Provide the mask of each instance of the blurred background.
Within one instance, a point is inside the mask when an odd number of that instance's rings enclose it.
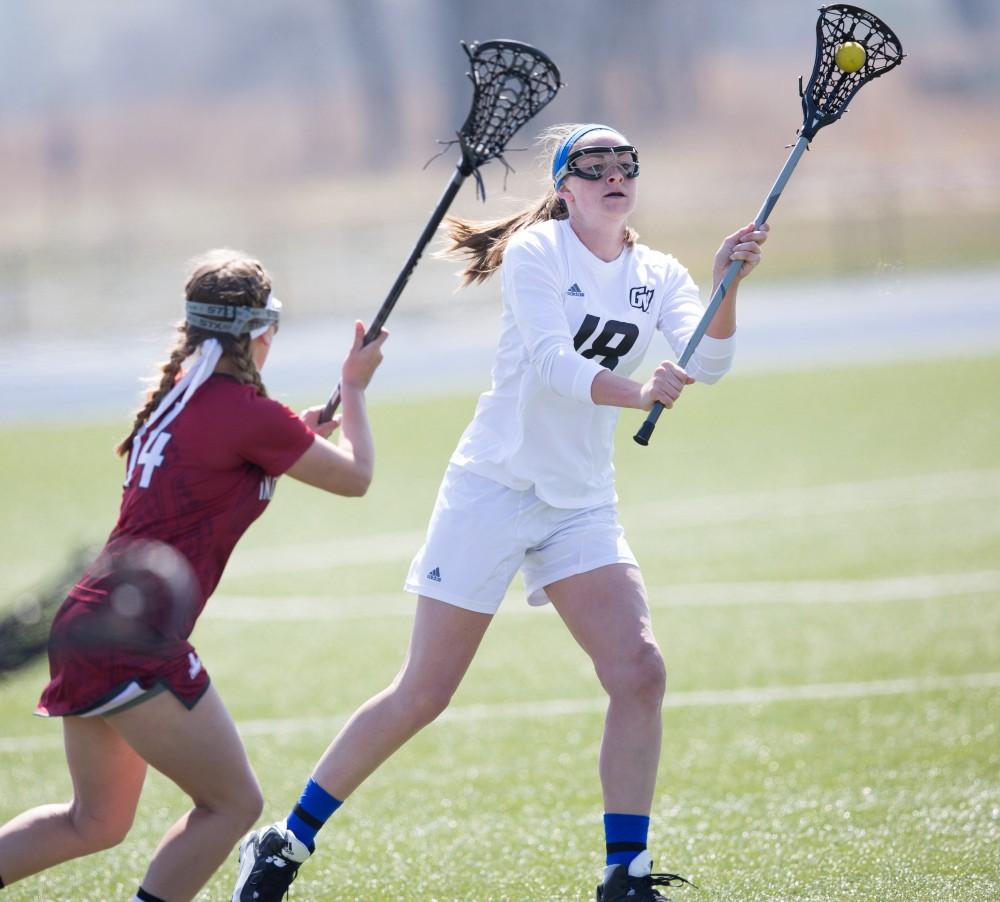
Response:
[[[0,419],[130,406],[140,395],[139,381],[170,341],[190,257],[214,245],[234,246],[258,256],[271,271],[291,335],[268,378],[281,390],[314,396],[336,381],[350,318],[371,319],[452,174],[453,149],[424,167],[463,122],[472,96],[459,42],[511,37],[537,45],[560,65],[565,86],[555,101],[512,142],[510,174],[494,163],[486,167],[487,204],[466,184],[452,212],[487,217],[501,215],[544,189],[534,138],[548,123],[598,120],[618,126],[641,148],[642,193],[635,223],[644,241],[681,258],[706,290],[711,258],[722,236],[754,216],[802,123],[796,79],[812,70],[817,4],[803,0],[631,0],[618,4],[585,0],[282,0],[145,0],[141,3],[0,0],[0,323]],[[992,0],[874,0],[865,5],[894,26],[909,57],[899,69],[861,90],[843,121],[819,132],[772,217],[774,233],[744,324],[761,339],[744,345],[774,366],[803,353],[802,335],[846,333],[840,352],[867,353],[911,336],[905,348],[1000,344],[996,239],[1000,225],[1000,6]],[[455,295],[455,266],[427,254],[391,322],[396,339],[381,390],[429,389],[431,374],[412,377],[426,330],[448,335],[454,372],[436,367],[433,377],[464,391],[463,355],[474,355],[483,380],[498,309],[496,285]]]
[[[908,55],[900,67],[861,89],[843,120],[819,131],[776,206],[764,262],[741,289],[735,370],[712,391],[694,387],[644,450],[628,438],[643,418],[623,412],[616,455],[623,524],[642,563],[672,678],[654,836],[667,866],[696,879],[702,900],[997,900],[1000,896],[1000,565],[1000,258],[1000,3],[995,0],[858,0],[894,27]],[[649,246],[676,254],[709,295],[711,260],[723,236],[749,221],[769,191],[802,122],[797,80],[813,68],[818,0],[30,0],[0,0],[0,611],[69,564],[71,552],[101,542],[117,511],[123,463],[110,450],[127,431],[147,377],[172,343],[191,257],[215,245],[237,247],[262,259],[286,308],[264,376],[271,394],[294,405],[322,402],[337,382],[353,319],[374,316],[451,177],[458,153],[442,146],[464,122],[472,96],[460,41],[515,38],[540,47],[558,63],[565,85],[551,105],[511,141],[508,164],[485,166],[486,203],[465,183],[452,212],[497,218],[540,195],[547,183],[533,140],[547,124],[606,120],[638,145],[643,165],[634,225]],[[411,600],[398,590],[423,533],[444,463],[489,377],[500,309],[497,281],[456,293],[458,266],[426,253],[388,324],[393,336],[370,390],[379,472],[367,499],[334,499],[284,479],[273,509],[248,532],[194,637],[244,734],[275,818],[283,816],[327,738],[358,702],[390,681],[409,635]],[[509,598],[444,724],[422,733],[371,781],[328,855],[296,884],[296,898],[320,899],[328,886],[351,898],[531,898],[555,900],[566,873],[590,874],[601,831],[595,781],[601,700],[590,666],[550,609],[536,610]],[[56,725],[30,716],[46,664],[0,680],[0,823],[50,792],[69,793]],[[167,781],[153,774],[129,844],[6,891],[12,899],[123,898],[184,801]],[[280,667],[289,650],[317,665],[307,692],[289,692]],[[227,866],[203,897],[222,898],[231,884]]]

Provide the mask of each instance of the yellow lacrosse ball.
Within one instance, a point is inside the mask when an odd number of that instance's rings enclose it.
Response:
[[[867,56],[864,47],[858,42],[850,41],[840,45],[837,50],[835,56],[836,65],[844,72],[852,73],[857,71],[865,64]]]

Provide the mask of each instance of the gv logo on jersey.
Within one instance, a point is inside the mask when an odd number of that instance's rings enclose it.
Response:
[[[630,306],[640,309],[644,312],[648,312],[655,290],[642,286],[630,288],[629,299]]]
[[[271,476],[262,477],[259,489],[259,500],[268,501],[273,498],[276,490],[277,482],[277,477]]]

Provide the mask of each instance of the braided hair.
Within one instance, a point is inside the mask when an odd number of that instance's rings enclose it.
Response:
[[[193,271],[185,287],[186,301],[237,306],[264,307],[271,292],[271,278],[259,262],[237,251],[226,249],[215,249],[193,261]],[[167,360],[159,365],[159,378],[147,393],[145,403],[136,413],[130,433],[116,447],[116,453],[124,457],[130,452],[136,435],[167,393],[171,390],[180,377],[184,362],[197,352],[202,342],[214,337],[221,344],[224,354],[235,366],[240,383],[254,385],[262,396],[268,396],[251,354],[249,334],[237,336],[210,331],[182,322],[177,325],[179,337]]]

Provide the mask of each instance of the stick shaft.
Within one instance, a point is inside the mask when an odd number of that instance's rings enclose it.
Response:
[[[678,360],[678,365],[683,369],[690,360],[718,310],[742,265],[742,261],[735,260],[730,262],[703,315]],[[798,139],[754,220],[754,224],[758,227],[766,223],[786,184],[804,152],[808,148],[809,140],[803,136]],[[640,445],[647,445],[660,415],[665,408],[659,402],[655,402],[646,419],[633,438]]]
[[[412,251],[368,329],[363,343],[368,344],[377,337],[403,291],[424,250],[433,237],[440,223],[466,177],[458,166]],[[339,385],[331,395],[319,418],[320,423],[328,422],[340,405],[340,390]]]

